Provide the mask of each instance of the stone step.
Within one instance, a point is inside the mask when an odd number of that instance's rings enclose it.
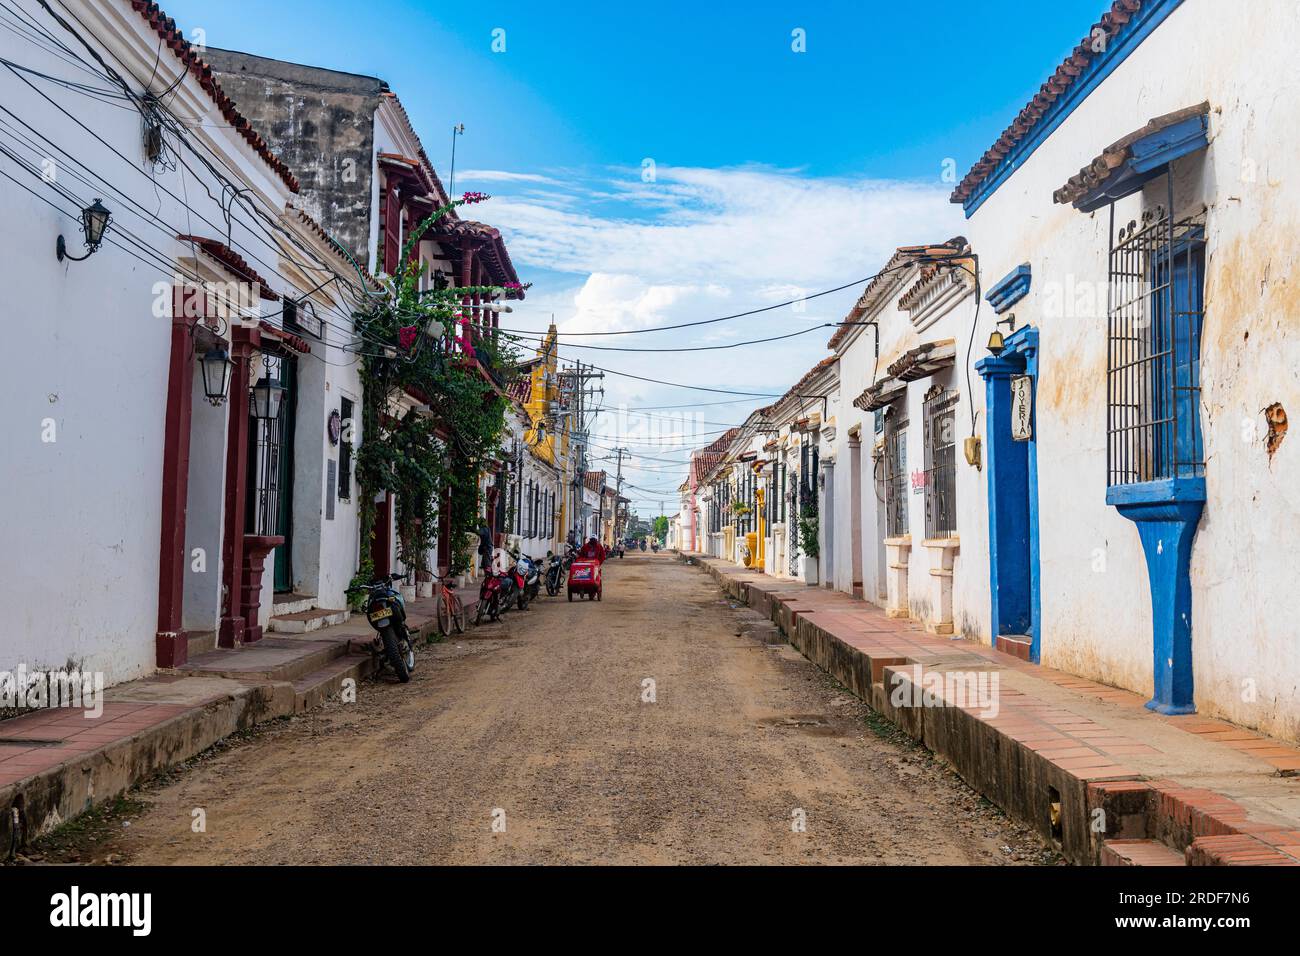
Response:
[[[1033,639],[1027,635],[998,635],[996,645],[998,650],[1016,657],[1024,661],[1029,661]]]
[[[247,681],[266,681],[291,682],[320,669],[348,652],[348,642],[337,640],[311,640],[269,636],[256,643],[234,648],[224,648],[192,658],[179,672],[196,676],[219,677]]]
[[[291,592],[276,594],[273,600],[272,616],[290,615],[310,610],[316,607],[316,596]]]
[[[187,649],[187,659],[216,650],[218,633],[214,630],[208,631],[186,631]]]
[[[335,609],[313,608],[292,613],[278,614],[271,617],[268,626],[268,630],[279,633],[305,633],[347,622],[351,614],[350,609]]]
[[[1167,845],[1151,839],[1105,840],[1101,849],[1100,866],[1188,866],[1185,856]]]
[[[338,658],[323,667],[292,682],[294,693],[294,712],[300,714],[320,705],[325,701],[340,694],[347,680],[360,681],[371,674],[374,667],[373,655],[354,652]]]
[[[1196,837],[1187,849],[1188,866],[1300,866],[1300,843],[1276,845],[1246,833]],[[1271,839],[1278,838],[1280,830],[1271,834],[1260,834]],[[1300,833],[1290,831],[1299,841]],[[1284,839],[1293,839],[1289,834]]]

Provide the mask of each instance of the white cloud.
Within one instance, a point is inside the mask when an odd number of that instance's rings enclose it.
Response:
[[[460,174],[462,179],[474,182],[525,182],[560,185],[559,181],[540,174],[530,173],[523,173],[499,170],[465,170]]]
[[[518,262],[574,273],[614,272],[638,275],[650,281],[834,285],[870,271],[898,245],[942,240],[959,230],[960,216],[940,186],[864,179],[813,179],[791,172],[762,169],[689,169],[660,167],[656,183],[605,181],[589,184],[570,183],[563,187],[616,207],[606,214],[544,206],[526,199],[500,195],[492,204],[493,221],[509,229],[512,252]]]
[[[563,333],[636,330],[708,319],[776,304],[873,275],[899,245],[941,241],[961,232],[962,217],[941,185],[853,178],[815,178],[801,171],[754,167],[712,169],[659,166],[656,183],[642,183],[639,167],[583,176],[477,172],[478,179],[502,183],[481,216],[504,231],[513,261],[524,280],[536,282],[512,318],[512,327],[543,330],[553,313],[561,331],[561,356],[650,378],[744,391],[780,393],[823,356],[832,328],[820,328],[782,342],[700,352],[609,352],[575,346],[658,348],[717,345],[783,334],[841,320],[862,286],[737,320],[660,333],[565,338]],[[720,401],[727,395],[660,386],[611,375],[604,380],[607,405]],[[711,417],[739,421],[761,398],[718,409]],[[653,457],[661,453],[648,445],[640,450]]]

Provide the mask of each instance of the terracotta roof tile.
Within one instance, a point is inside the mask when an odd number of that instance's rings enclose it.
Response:
[[[440,197],[442,203],[446,204],[449,200],[449,195],[444,188],[432,164],[429,159],[404,107],[397,95],[390,90],[386,90],[382,95],[394,105],[406,126],[412,138],[418,146],[419,158],[435,187],[434,194]],[[452,209],[449,218],[456,218],[456,211]]]
[[[1114,0],[1109,9],[1058,67],[992,146],[968,172],[951,194],[950,202],[964,203],[985,180],[995,172],[1009,153],[1038,123],[1048,110],[1101,51],[1094,49],[1102,39],[1102,51],[1108,46],[1149,0]]]
[[[177,236],[177,240],[198,245],[208,255],[222,264],[228,271],[248,282],[257,285],[262,299],[278,301],[281,296],[273,290],[267,282],[243,257],[219,240],[194,235],[182,234]]]
[[[218,82],[210,66],[195,53],[193,48],[177,27],[174,20],[166,15],[153,0],[131,0],[132,9],[144,18],[214,102],[225,119],[272,169],[293,193],[299,192],[299,183],[285,163],[273,153],[266,142],[253,128],[251,124],[238,110],[234,102],[224,91]]]
[[[290,203],[289,208],[300,220],[306,227],[314,233],[328,245],[338,258],[359,273],[364,281],[373,288],[377,290],[382,288],[381,284],[366,269],[346,255],[342,248],[311,215],[301,208]]]
[[[1089,193],[1110,178],[1113,172],[1130,158],[1132,145],[1137,141],[1197,115],[1206,115],[1209,111],[1208,101],[1197,105],[1172,112],[1153,118],[1141,128],[1130,133],[1110,145],[1075,175],[1070,177],[1064,185],[1053,193],[1054,202],[1058,204],[1071,203]]]
[[[890,289],[898,271],[913,258],[928,254],[953,254],[955,248],[968,248],[965,238],[957,236],[941,244],[899,246],[879,273],[869,282],[853,307],[828,342],[827,348],[834,350],[843,342],[858,321],[875,307],[884,291]]]

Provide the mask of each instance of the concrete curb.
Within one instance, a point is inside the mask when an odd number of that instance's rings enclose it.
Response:
[[[0,848],[19,847],[165,769],[186,761],[229,735],[268,720],[294,712],[293,685],[278,682],[243,687],[142,731],[65,761],[45,771],[0,788]]]

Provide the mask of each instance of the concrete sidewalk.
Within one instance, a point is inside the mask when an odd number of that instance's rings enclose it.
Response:
[[[0,854],[6,854],[102,802],[199,753],[233,733],[273,719],[300,713],[338,694],[348,679],[359,681],[373,672],[372,630],[361,615],[342,623],[301,634],[271,633],[255,644],[197,654],[183,667],[106,689],[101,714],[74,708],[48,708],[0,722]],[[437,635],[436,602],[431,597],[407,604],[408,624],[413,634],[423,639]],[[458,590],[470,623],[477,603],[477,586]]]
[[[910,736],[944,758],[979,792],[1059,845],[1062,853],[1076,863],[1112,865],[1300,865],[1300,749],[1231,724],[1197,716],[1166,717],[1147,710],[1141,696],[1027,662],[984,645],[931,635],[909,622],[890,618],[873,605],[840,592],[773,579],[725,561],[687,554],[681,556],[707,570],[730,596],[769,617],[795,647]],[[975,687],[996,688],[992,700],[971,693]]]

